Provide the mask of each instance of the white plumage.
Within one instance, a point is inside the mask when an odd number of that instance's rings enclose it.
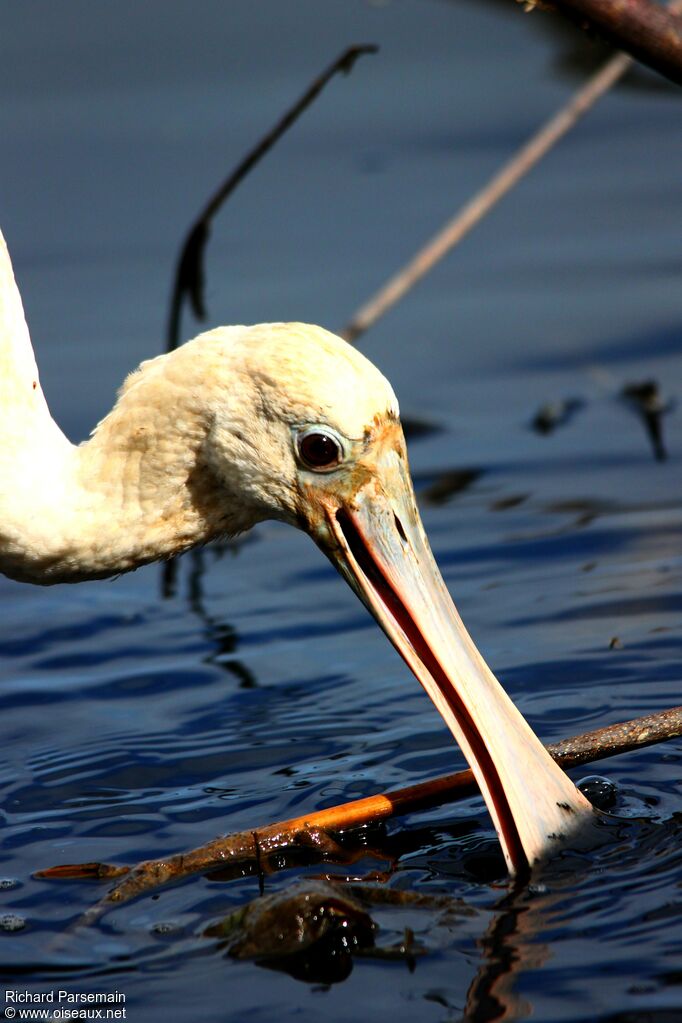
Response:
[[[125,382],[113,409],[81,446],[71,445],[53,421],[44,398],[5,242],[0,245],[0,571],[16,579],[45,584],[114,575],[223,535],[236,534],[267,518],[281,519],[308,532],[364,602],[432,698],[471,763],[496,826],[509,867],[514,871],[546,855],[592,818],[591,807],[550,757],[496,680],[461,623],[433,559],[416,507],[396,398],[389,383],[369,361],[345,342],[319,327],[296,323],[217,328],[192,340],[177,351],[143,363]]]

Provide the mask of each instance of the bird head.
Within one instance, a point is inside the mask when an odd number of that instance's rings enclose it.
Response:
[[[249,506],[252,519],[283,519],[307,532],[365,604],[435,703],[470,763],[493,818],[509,868],[514,873],[548,854],[590,813],[589,804],[551,758],[494,677],[461,622],[434,559],[417,508],[396,397],[389,383],[370,361],[339,338],[319,328],[301,324],[270,324],[249,328],[231,328],[231,382],[215,411],[211,444],[213,468],[233,494]]]

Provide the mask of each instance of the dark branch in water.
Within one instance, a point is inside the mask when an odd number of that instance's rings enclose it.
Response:
[[[360,55],[377,53],[378,47],[372,44],[350,46],[319,76],[315,79],[299,99],[242,159],[208,201],[192,225],[185,239],[177,262],[171,298],[165,348],[169,352],[175,350],[179,344],[181,317],[185,301],[188,300],[197,319],[202,320],[206,317],[204,290],[204,255],[212,221],[228,197],[255,166],[312,103],[334,75],[338,73],[349,74]],[[161,593],[164,599],[172,598],[176,593],[177,560],[171,559],[162,566]]]
[[[359,56],[377,52],[377,45],[367,44],[349,47],[313,82],[299,99],[239,163],[208,201],[188,232],[177,263],[171,301],[167,337],[167,351],[175,350],[179,342],[180,322],[184,301],[188,299],[196,317],[201,320],[206,316],[204,293],[204,252],[210,231],[211,222],[229,196],[253,168],[310,105],[334,75],[340,73],[349,74]]]
[[[143,862],[132,868],[96,863],[56,866],[37,873],[37,877],[47,879],[83,878],[93,879],[120,879],[104,898],[81,918],[80,924],[92,924],[112,908],[166,884],[178,881],[194,874],[220,871],[222,879],[258,871],[276,869],[283,864],[271,862],[272,855],[304,849],[314,850],[321,859],[336,859],[342,851],[330,834],[374,824],[398,816],[469,797],[479,791],[472,772],[465,770],[415,785],[343,804],[297,818],[218,838],[197,849],[158,860]],[[682,736],[682,705],[656,713],[582,734],[548,746],[549,753],[563,768],[571,768]]]
[[[677,84],[682,86],[682,22],[676,16],[682,9],[682,3],[672,2],[668,8],[651,0],[557,0],[543,1],[538,6],[556,9],[581,28],[593,31],[610,43]]]
[[[621,394],[623,398],[633,409],[638,415],[644,424],[647,435],[652,445],[655,458],[659,461],[664,461],[667,457],[662,430],[662,417],[671,410],[671,404],[666,404],[662,401],[657,383],[654,379],[628,384],[623,388]]]

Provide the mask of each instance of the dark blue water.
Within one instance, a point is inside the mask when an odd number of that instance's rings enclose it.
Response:
[[[369,853],[352,874],[390,869],[390,887],[458,899],[449,911],[414,905],[375,908],[379,946],[395,946],[410,927],[420,953],[413,958],[358,958],[348,979],[329,988],[226,958],[203,928],[258,893],[257,878],[228,882],[198,878],[116,910],[90,932],[63,933],[106,889],[92,883],[37,881],[32,872],[61,861],[133,862],[192,847],[209,838],[452,770],[463,762],[434,709],[356,600],[304,536],[267,523],[240,545],[181,562],[176,597],[162,601],[155,567],[113,581],[43,590],[0,580],[0,779],[3,819],[0,912],[25,920],[24,929],[0,934],[0,957],[6,987],[124,992],[129,1021],[417,1019],[657,1020],[681,1019],[682,895],[680,741],[590,767],[616,784],[622,823],[602,850],[563,858],[526,888],[511,889],[500,870],[489,820],[479,799],[393,822],[377,842],[393,863]],[[51,4],[38,1],[5,7],[0,16],[1,221],[12,249],[48,399],[72,439],[84,438],[130,367],[161,349],[172,266],[179,240],[207,193],[321,67],[349,42],[376,41],[383,49],[333,85],[220,214],[207,254],[210,324],[296,318],[340,328],[360,301],[457,207],[582,79],[564,60],[571,44],[510,4],[404,2],[184,3]],[[679,211],[682,200],[680,98],[650,77],[614,91],[465,243],[367,337],[363,348],[393,380],[405,413],[441,427],[410,446],[426,526],[453,596],[480,647],[543,740],[553,739],[679,703],[682,611],[682,419],[675,408],[662,421],[668,461],[655,462],[642,422],[617,396],[624,385],[654,377],[671,404],[682,390]],[[570,399],[581,403],[562,427],[543,437],[529,426],[540,405]],[[471,470],[469,486],[445,501],[434,490],[444,472]],[[268,875],[265,890],[277,891],[298,874]]]

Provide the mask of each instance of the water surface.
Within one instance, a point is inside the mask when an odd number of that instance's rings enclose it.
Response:
[[[0,777],[3,817],[0,912],[25,919],[24,929],[0,934],[3,980],[8,987],[125,992],[129,1020],[319,1019],[613,1021],[680,1019],[681,743],[630,753],[593,768],[617,785],[622,823],[606,846],[590,855],[567,855],[519,891],[505,881],[491,826],[480,799],[395,821],[377,843],[394,856],[389,886],[448,896],[467,911],[449,914],[414,906],[376,908],[379,946],[395,946],[410,927],[421,953],[414,958],[358,958],[348,979],[330,987],[231,960],[201,934],[207,924],[258,894],[258,880],[195,879],[113,912],[94,930],[63,938],[66,927],[102,895],[100,885],[37,881],[33,871],[67,861],[133,862],[193,847],[221,832],[244,829],[454,769],[463,762],[436,712],[358,602],[302,534],[267,523],[241,544],[181,562],[175,598],[162,600],[155,566],[117,580],[42,590],[0,580]],[[207,193],[315,74],[350,42],[377,41],[382,51],[337,81],[241,189],[217,222],[208,252],[209,324],[296,318],[340,328],[360,301],[447,218],[582,78],[565,70],[566,41],[510,5],[436,2],[148,3],[53,5],[37,0],[0,14],[2,223],[12,249],[48,398],[69,436],[80,440],[107,410],[126,371],[161,349],[172,265],[179,240]],[[466,242],[368,336],[363,347],[393,381],[405,413],[440,427],[410,446],[427,530],[451,591],[475,639],[535,729],[547,741],[679,703],[682,606],[680,416],[675,408],[663,420],[668,460],[656,462],[641,421],[617,396],[627,383],[656,378],[671,404],[682,388],[679,219],[682,153],[679,98],[649,78],[614,91]],[[543,437],[529,426],[542,404],[571,399],[580,404],[562,427]],[[266,876],[268,892],[320,867]],[[468,485],[446,498],[442,475],[463,472]],[[370,853],[351,872],[387,870],[387,862]]]

